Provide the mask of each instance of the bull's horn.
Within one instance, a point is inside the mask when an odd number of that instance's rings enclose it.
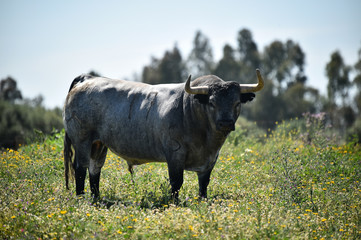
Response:
[[[256,69],[256,72],[258,80],[258,84],[240,84],[241,93],[247,93],[260,91],[262,89],[264,85],[264,81],[259,70],[260,69]]]
[[[208,86],[192,87],[190,86],[191,76],[190,74],[186,82],[185,87],[185,91],[190,94],[201,94],[206,95],[208,94],[209,90]]]

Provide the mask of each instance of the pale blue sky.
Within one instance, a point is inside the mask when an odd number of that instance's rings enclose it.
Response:
[[[230,0],[208,1],[185,0],[181,1],[142,1],[138,0],[128,1],[88,0],[80,1],[0,0],[0,80],[10,75],[17,80],[19,88],[25,97],[33,97],[41,93],[45,98],[46,107],[62,106],[71,82],[77,75],[94,70],[105,76],[115,78],[131,78],[134,73],[140,74],[144,65],[149,64],[151,56],[160,57],[177,43],[184,59],[188,57],[196,31],[201,30],[210,40],[217,61],[221,56],[223,47],[227,42],[236,48],[237,31],[247,27],[251,31],[260,51],[274,40],[284,41],[291,39],[300,44],[306,55],[306,73],[309,85],[319,88],[322,93],[326,92],[325,66],[334,50],[339,50],[347,64],[354,64],[358,57],[358,51],[361,47],[361,0],[305,0],[301,1],[275,0],[234,1]]]

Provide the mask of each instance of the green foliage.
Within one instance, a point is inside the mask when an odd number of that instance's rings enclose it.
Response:
[[[246,104],[246,107],[249,108],[250,116],[251,120],[257,121],[258,125],[265,129],[273,128],[276,121],[280,121],[285,118],[285,114],[284,110],[286,109],[285,103],[282,98],[274,94],[274,85],[272,82],[268,82],[264,87],[260,93],[256,93],[256,97],[254,103]]]
[[[261,64],[261,58],[257,45],[254,41],[251,31],[247,29],[243,29],[239,31],[237,39],[238,45],[238,50],[240,57],[239,61],[240,69],[240,73],[239,78],[235,80],[241,83],[249,83],[253,82],[255,77],[254,73],[255,69],[260,68]]]
[[[253,141],[257,141],[262,140],[265,134],[265,131],[256,124],[258,123],[249,121],[245,118],[241,117],[240,116],[236,123],[236,131],[231,132],[227,139],[228,142],[233,144],[236,148],[241,142],[246,142],[247,144],[252,145]]]
[[[7,101],[0,101],[0,148],[17,148],[21,144],[25,144],[36,140],[37,132],[41,132],[43,134],[49,134],[55,131],[63,128],[61,113],[61,109],[47,110],[41,106],[33,106],[29,104],[14,104]]]
[[[354,119],[353,125],[348,130],[348,138],[357,138],[359,143],[361,143],[361,48],[358,53],[358,60],[354,67],[356,71],[356,75],[352,83],[356,86],[357,92],[354,98],[354,101],[356,109],[356,119]]]
[[[186,62],[188,74],[192,74],[193,78],[200,77],[198,76],[206,75],[210,74],[213,70],[213,67],[214,63],[212,49],[210,45],[209,40],[201,31],[197,31],[195,37],[193,41],[193,48]]]
[[[177,83],[182,82],[186,79],[183,78],[184,70],[184,65],[182,61],[182,57],[177,47],[175,46],[172,51],[166,51],[162,59],[159,60],[153,57],[150,65],[143,68],[142,77],[142,82],[151,84],[172,83]]]
[[[260,64],[260,57],[258,51],[257,44],[253,41],[253,37],[251,31],[247,29],[243,29],[238,33],[238,37],[237,39],[240,56],[243,65],[251,66],[253,68],[257,68]]]
[[[22,95],[20,91],[17,87],[17,84],[15,80],[11,77],[7,77],[6,79],[2,79],[0,82],[0,100],[8,101],[9,102],[14,103],[16,100],[21,99],[22,99]]]
[[[239,65],[236,60],[234,56],[234,52],[233,48],[229,45],[228,44],[224,46],[223,51],[223,56],[222,58],[217,65],[213,73],[223,79],[229,79],[233,81],[237,81],[239,78],[240,70]]]
[[[285,44],[280,41],[275,41],[265,48],[263,63],[265,74],[269,79],[273,79],[277,80],[278,86],[278,91],[281,92],[287,88],[291,84],[297,82],[304,84],[306,82],[306,78],[303,71],[304,65],[304,60],[305,56],[300,46],[292,41],[293,40],[288,40]],[[294,69],[298,72],[294,75]]]
[[[277,123],[274,131],[256,133],[258,127],[241,119],[236,130],[225,143],[212,175],[209,190],[209,199],[198,199],[198,185],[195,173],[186,172],[184,184],[180,192],[180,203],[176,206],[169,197],[169,188],[166,164],[158,163],[145,164],[136,167],[133,179],[129,173],[125,162],[110,152],[102,171],[101,184],[102,200],[93,204],[88,183],[86,183],[86,195],[78,197],[74,195],[74,188],[70,191],[65,190],[63,177],[62,142],[64,132],[46,138],[43,143],[21,147],[18,151],[8,150],[1,153],[0,182],[4,193],[0,195],[0,238],[5,239],[145,239],[339,239],[360,239],[361,235],[361,182],[361,147],[354,142],[344,145],[338,145],[334,142],[327,142],[329,135],[320,116],[309,116],[303,119]],[[308,141],[306,135],[317,136]]]
[[[345,65],[344,61],[341,55],[337,50],[331,56],[330,62],[326,66],[326,73],[329,80],[327,88],[328,96],[331,104],[335,104],[337,97],[341,97],[344,106],[344,100],[348,94],[350,84],[349,75],[350,70],[351,70],[349,66]]]
[[[361,142],[361,117],[359,117],[354,123],[352,127],[349,129],[348,130],[348,140],[353,139],[357,139],[360,144]]]
[[[255,69],[260,68],[265,81],[265,88],[257,94],[256,100],[245,106],[243,114],[250,120],[257,122],[260,127],[266,129],[275,127],[274,122],[300,117],[306,112],[315,113],[323,111],[327,113],[333,126],[339,130],[339,134],[343,137],[352,129],[358,129],[355,122],[360,113],[361,99],[360,91],[356,92],[353,105],[348,97],[349,90],[352,86],[349,78],[352,68],[344,63],[342,56],[338,51],[331,54],[330,62],[326,66],[326,75],[329,80],[327,88],[328,96],[321,96],[317,89],[307,86],[307,77],[304,71],[306,59],[305,54],[299,43],[289,39],[284,42],[276,40],[267,45],[261,53],[258,49],[257,44],[253,38],[252,32],[245,28],[239,31],[237,37],[237,48],[227,44],[223,47],[223,55],[218,62],[214,62],[210,40],[201,31],[197,31],[193,43],[193,47],[187,59],[183,61],[176,46],[172,51],[166,51],[162,59],[152,58],[151,63],[142,70],[142,81],[151,84],[177,82],[184,82],[187,76],[191,73],[195,78],[201,75],[214,74],[227,81],[235,81],[241,83],[252,83],[256,81]],[[356,75],[352,83],[360,90],[361,82],[361,61],[361,57],[355,65]],[[336,104],[341,100],[342,102],[341,108]]]

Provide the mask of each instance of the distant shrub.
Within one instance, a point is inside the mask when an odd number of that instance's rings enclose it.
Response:
[[[234,144],[236,147],[241,141],[243,142],[249,140],[260,139],[264,136],[265,132],[262,128],[258,127],[256,123],[254,122],[249,121],[246,119],[242,117],[240,117],[237,122],[236,125],[236,130],[230,134],[228,138],[227,139],[228,142]]]
[[[359,117],[354,123],[352,127],[349,129],[347,134],[348,136],[348,140],[355,141],[359,143],[361,143],[361,117]]]
[[[48,110],[41,106],[32,106],[29,104],[15,104],[5,101],[0,101],[0,148],[12,148],[16,149],[20,144],[25,144],[34,141],[39,134],[40,133],[45,134],[49,134],[56,130],[61,130],[63,126],[61,114],[61,110],[58,108],[52,110]]]

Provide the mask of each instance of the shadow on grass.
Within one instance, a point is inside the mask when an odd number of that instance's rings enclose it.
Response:
[[[104,196],[97,199],[89,199],[92,205],[96,207],[102,207],[109,208],[113,206],[126,207],[133,207],[143,209],[157,209],[162,211],[172,205],[175,205],[179,207],[189,207],[193,204],[195,199],[199,202],[205,202],[210,205],[216,201],[218,202],[224,200],[237,200],[245,198],[244,193],[240,193],[236,194],[225,191],[219,192],[213,192],[207,199],[195,197],[196,198],[191,199],[187,197],[185,198],[174,199],[171,194],[171,188],[168,179],[165,179],[162,183],[153,189],[149,190],[142,190],[141,196],[139,198],[135,197],[135,201],[127,197],[119,197],[113,189],[109,189],[108,194]],[[136,192],[138,192],[137,186],[133,180],[132,183],[130,183]]]
[[[99,199],[93,199],[92,203],[94,206],[103,207],[109,208],[113,206],[119,206],[130,207],[130,206],[138,208],[151,209],[163,209],[167,208],[170,204],[179,205],[179,200],[175,199],[171,196],[171,192],[169,184],[165,182],[166,183],[161,183],[159,187],[153,191],[146,190],[141,194],[143,195],[140,200],[134,201],[127,199],[121,198],[115,195],[115,193],[102,197]]]
[[[146,191],[141,199],[137,202],[129,200],[115,196],[109,196],[101,198],[102,199],[93,200],[92,204],[97,207],[104,207],[109,208],[113,206],[132,207],[143,209],[152,209],[164,210],[168,208],[172,205],[175,205],[179,207],[190,207],[195,202],[187,198],[183,199],[176,199],[172,198],[170,190],[168,187],[166,188],[163,186],[160,188],[165,190],[161,194],[150,191]],[[246,197],[241,194],[236,195],[223,192],[221,193],[216,193],[208,198],[207,199],[201,198],[197,198],[197,202],[204,202],[210,205],[216,201],[219,202],[223,200],[237,200],[242,199]]]

